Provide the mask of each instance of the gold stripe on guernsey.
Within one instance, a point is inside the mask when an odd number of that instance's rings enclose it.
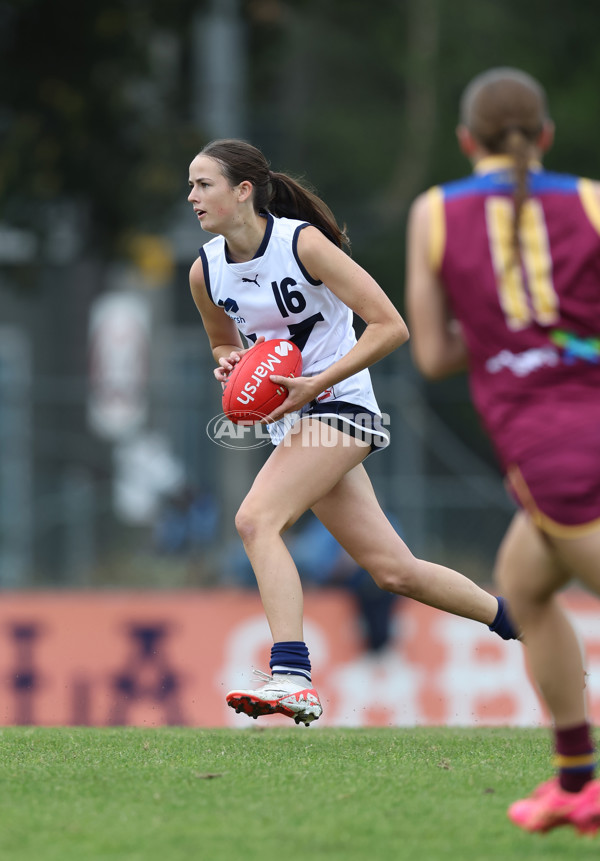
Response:
[[[542,325],[552,324],[558,320],[558,299],[552,283],[552,262],[543,209],[539,201],[529,198],[522,207],[519,229],[524,266],[530,280],[530,294],[536,321]]]
[[[594,766],[596,762],[596,755],[593,753],[572,756],[557,754],[554,756],[553,763],[554,767],[567,769],[570,768],[576,768],[582,766]]]
[[[430,264],[433,271],[437,273],[440,271],[446,242],[445,215],[443,197],[443,193],[440,187],[437,186],[430,189],[428,193],[429,203],[430,225],[430,237],[429,248]]]
[[[578,538],[600,530],[600,518],[578,525],[567,525],[559,523],[541,512],[537,505],[519,468],[513,464],[507,469],[507,479],[514,490],[523,507],[528,513],[535,524],[544,532],[558,538]]]
[[[578,192],[587,217],[597,232],[600,234],[600,202],[593,182],[587,179],[580,179],[578,182]]]
[[[530,323],[531,313],[527,302],[520,265],[516,265],[512,231],[513,213],[513,204],[511,199],[499,197],[487,197],[485,204],[486,220],[493,265],[499,289],[499,297],[509,328],[515,331],[525,327]]]
[[[508,170],[514,168],[515,162],[510,155],[499,155],[487,156],[478,161],[474,167],[473,171],[475,174],[482,175],[503,170]],[[542,170],[542,163],[536,160],[531,160],[528,166],[530,171],[539,172]]]

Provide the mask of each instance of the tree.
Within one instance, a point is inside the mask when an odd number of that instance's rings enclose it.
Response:
[[[132,0],[53,0],[22,0],[18,3],[0,5],[0,115],[5,138],[0,153],[0,218],[45,232],[49,206],[61,201],[77,201],[88,223],[88,238],[98,250],[114,254],[127,231],[135,227],[148,229],[164,223],[175,195],[185,181],[180,172],[199,135],[189,121],[185,87],[186,45],[181,36],[192,11],[202,7],[202,3],[182,0],[167,4]]]

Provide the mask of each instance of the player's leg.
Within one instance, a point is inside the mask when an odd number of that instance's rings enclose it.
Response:
[[[559,557],[568,569],[574,572],[577,579],[584,583],[588,588],[600,596],[600,526],[596,529],[578,537],[558,538],[551,535],[548,539]]]
[[[270,665],[272,676],[257,690],[233,690],[225,697],[231,707],[252,717],[268,714],[281,713],[307,725],[322,714],[322,708],[316,691],[312,686],[311,668],[308,650],[303,637],[303,599],[300,579],[294,562],[281,536],[320,496],[327,493],[347,470],[351,469],[365,457],[369,446],[318,420],[305,417],[275,449],[258,475],[237,514],[236,525],[256,576],[263,604],[273,637]]]
[[[498,614],[498,600],[466,577],[447,567],[415,557],[393,527],[379,504],[367,472],[361,464],[348,473],[324,496],[311,509],[360,567],[366,569],[381,588],[419,601],[442,610],[491,625]]]
[[[304,418],[301,423],[302,428],[292,432],[276,447],[254,481],[236,516],[236,526],[256,576],[263,604],[274,639],[302,639],[302,591],[297,569],[282,537],[283,532],[295,523],[298,518],[340,481],[345,472],[352,469],[366,456],[368,445],[316,419]]]
[[[515,516],[499,550],[496,571],[496,580],[509,601],[512,613],[522,630],[530,670],[556,722],[563,725],[575,724],[585,718],[582,654],[577,636],[556,594],[570,579],[570,574],[562,564],[548,541],[525,513],[519,512]]]
[[[530,672],[544,701],[552,715],[559,769],[557,777],[538,788],[532,796],[510,806],[509,815],[514,823],[527,830],[542,831],[564,824],[572,824],[582,831],[594,831],[600,824],[600,786],[593,780],[594,752],[590,728],[586,718],[585,685],[582,653],[576,633],[557,597],[557,592],[570,578],[570,566],[566,565],[548,539],[538,531],[526,514],[520,513],[516,515],[500,549],[497,565],[496,577],[510,604],[512,613],[522,630]]]

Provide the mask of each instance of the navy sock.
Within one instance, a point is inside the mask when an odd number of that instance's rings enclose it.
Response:
[[[272,674],[296,675],[305,677],[312,684],[311,675],[311,664],[309,658],[309,653],[306,644],[302,641],[287,641],[274,643],[271,650],[270,668]]]
[[[507,603],[505,598],[497,596],[498,606],[498,611],[492,625],[489,626],[489,630],[496,633],[505,640],[515,639],[519,639],[519,635],[509,615]]]

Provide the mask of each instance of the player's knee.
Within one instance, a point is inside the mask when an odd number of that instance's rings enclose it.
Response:
[[[277,512],[272,511],[267,507],[256,505],[249,501],[245,500],[240,507],[235,518],[235,527],[245,546],[262,537],[266,537],[270,534],[277,534],[283,532],[287,525],[281,522],[281,518]]]
[[[515,613],[527,612],[547,606],[554,598],[556,590],[553,584],[542,582],[527,582],[527,578],[521,578],[521,582],[513,578],[504,579],[497,578],[502,593],[507,599]]]
[[[379,564],[375,565],[372,570],[373,579],[382,590],[404,596],[410,597],[415,590],[416,576],[416,561],[411,554],[400,562],[397,558],[388,558],[379,560]]]
[[[246,544],[252,541],[259,530],[259,519],[250,506],[242,504],[235,516],[235,527],[242,541]]]

